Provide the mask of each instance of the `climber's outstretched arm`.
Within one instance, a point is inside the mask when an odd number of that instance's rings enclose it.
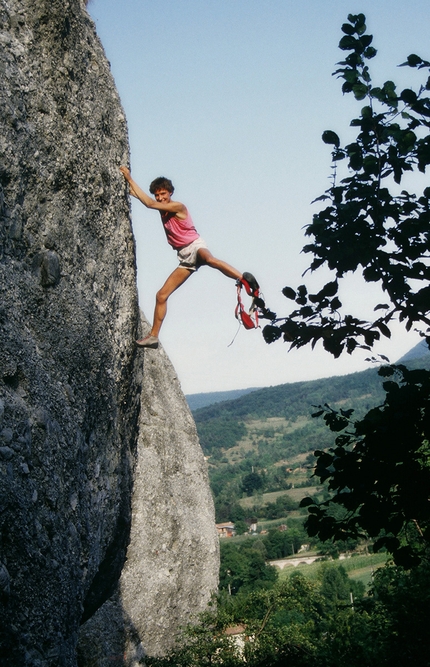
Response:
[[[176,213],[187,214],[187,210],[184,204],[172,201],[167,190],[159,190],[156,194],[156,199],[154,199],[144,192],[132,178],[130,171],[127,167],[121,165],[120,170],[129,184],[130,194],[138,199],[148,208]]]

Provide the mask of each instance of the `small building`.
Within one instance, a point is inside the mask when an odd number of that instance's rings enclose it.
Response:
[[[251,519],[248,519],[247,518],[246,523],[248,526],[248,532],[252,534],[255,534],[257,531],[257,523],[258,523],[256,518],[254,519],[255,518]]]
[[[231,537],[235,536],[235,524],[232,522],[226,522],[222,523],[216,524],[217,531],[220,538]]]

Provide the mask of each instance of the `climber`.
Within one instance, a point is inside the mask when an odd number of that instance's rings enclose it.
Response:
[[[225,262],[216,258],[212,255],[203,239],[197,233],[190,215],[185,205],[171,199],[174,189],[172,182],[164,177],[156,178],[149,186],[150,193],[154,195],[155,199],[146,194],[131,177],[130,169],[121,165],[120,170],[129,184],[129,193],[138,199],[148,208],[159,210],[168,242],[177,252],[179,265],[168,278],[157,294],[152,328],[149,335],[135,343],[140,347],[151,348],[157,348],[159,343],[158,335],[167,311],[167,301],[170,295],[178,288],[202,265],[207,265],[220,271],[224,274],[246,287],[248,294],[258,293],[258,283],[252,274],[248,273],[243,274]]]

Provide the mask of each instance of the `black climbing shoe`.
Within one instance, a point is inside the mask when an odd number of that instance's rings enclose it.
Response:
[[[243,285],[246,291],[249,296],[258,296],[259,292],[259,285],[255,277],[250,272],[244,272],[239,282]]]

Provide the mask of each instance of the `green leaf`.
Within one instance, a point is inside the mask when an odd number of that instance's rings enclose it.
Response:
[[[333,296],[337,293],[338,289],[338,283],[336,280],[330,282],[326,284],[320,292],[319,295],[328,296]]]
[[[395,391],[399,389],[399,385],[396,382],[392,381],[387,381],[383,383],[383,387],[384,391],[388,393],[391,392]]]
[[[367,155],[363,160],[363,165],[364,171],[368,174],[373,174],[377,175],[379,171],[380,162],[378,158],[373,155]]]
[[[396,550],[393,554],[396,565],[401,566],[406,569],[410,569],[417,566],[421,560],[419,556],[413,554],[411,546],[403,546]]]
[[[337,359],[342,353],[344,346],[342,342],[341,344],[337,338],[331,337],[333,338],[324,338],[323,345],[324,349],[330,353]]]
[[[384,336],[388,338],[391,338],[391,332],[390,330],[385,323],[379,321],[375,323],[376,325]]]
[[[313,316],[314,315],[314,311],[312,306],[303,306],[300,310],[300,316],[305,319]]]
[[[349,160],[349,165],[353,170],[357,170],[361,169],[363,162],[362,152],[361,148],[358,144],[354,143],[347,146],[346,149],[348,154]]]
[[[365,31],[366,30],[366,26],[365,21],[366,19],[364,14],[361,13],[357,15],[356,20],[356,29],[358,33],[358,34],[362,35]]]
[[[341,26],[341,30],[347,35],[353,35],[355,31],[354,27],[352,25],[345,23]]]
[[[352,86],[352,91],[356,99],[359,101],[365,98],[369,91],[369,87],[366,85],[362,83],[357,83]]]
[[[384,95],[382,89],[379,87],[373,87],[375,88],[371,88],[369,92],[370,96],[380,101],[383,101],[384,97]]]
[[[363,55],[364,55],[365,58],[370,59],[374,58],[377,54],[377,50],[373,47],[371,46],[367,48],[366,48]]]
[[[334,145],[335,145],[338,149],[340,144],[340,140],[337,134],[334,132],[330,130],[325,130],[322,135],[322,139],[324,143]]]
[[[346,35],[340,40],[339,44],[339,48],[343,50],[349,50],[353,49],[359,44],[358,40],[351,35]]]
[[[354,69],[346,69],[348,70],[344,70],[343,78],[349,83],[354,84],[359,78],[358,72]]]
[[[380,270],[377,268],[373,266],[369,266],[365,268],[363,272],[363,276],[366,282],[376,282],[380,280],[381,276]]]
[[[407,64],[411,67],[416,67],[419,65],[423,62],[422,58],[421,58],[415,54],[410,54],[407,58]]]
[[[287,298],[293,300],[295,300],[296,296],[296,291],[290,287],[287,286],[282,289],[282,294]]]
[[[388,309],[390,307],[389,304],[378,304],[374,309],[374,311],[382,309]]]
[[[394,82],[389,80],[384,83],[383,90],[387,97],[390,98],[397,97],[395,93],[396,86]]]
[[[334,150],[332,154],[332,160],[335,161],[339,161],[346,158],[346,153],[341,149],[336,149],[338,150]]]
[[[361,44],[365,47],[367,47],[371,44],[373,40],[373,36],[371,35],[362,35],[360,39]]]
[[[400,96],[401,100],[407,104],[411,105],[415,103],[417,100],[417,96],[415,92],[413,90],[409,89],[404,89],[406,90],[403,90]]]
[[[266,343],[270,344],[277,340],[281,337],[282,333],[279,328],[272,325],[267,325],[263,328],[262,333],[263,337]]]
[[[326,414],[324,418],[331,431],[338,432],[342,430],[348,426],[348,421],[346,418],[335,413]]]

